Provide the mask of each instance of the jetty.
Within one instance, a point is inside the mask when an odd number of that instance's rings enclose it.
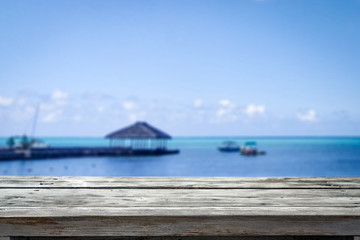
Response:
[[[128,240],[299,240],[358,240],[360,235],[360,177],[351,177],[279,178],[225,178],[123,177],[34,177],[0,176],[0,240],[7,240]]]
[[[31,159],[48,159],[55,158],[78,157],[87,157],[91,156],[95,157],[108,156],[156,156],[170,154],[179,154],[179,149],[167,149],[167,141],[171,139],[170,135],[156,128],[145,122],[137,122],[134,124],[113,132],[105,136],[109,141],[109,147],[52,147],[48,146],[44,147],[36,147],[31,145],[31,143],[25,143],[23,147],[18,147],[0,148],[0,160]]]

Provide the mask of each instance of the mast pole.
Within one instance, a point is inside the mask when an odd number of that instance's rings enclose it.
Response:
[[[36,107],[35,113],[34,117],[31,131],[30,136],[30,138],[34,138],[36,128],[38,116],[40,104],[39,102]]]

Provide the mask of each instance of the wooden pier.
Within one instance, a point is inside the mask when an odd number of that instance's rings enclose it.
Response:
[[[100,156],[155,156],[169,154],[175,154],[179,153],[179,150],[161,149],[162,148],[154,149],[136,149],[121,147],[46,147],[48,148],[43,148],[21,149],[17,150],[11,149],[0,149],[0,160],[32,159],[48,159],[55,158],[78,157],[87,157],[91,156],[95,157]]]
[[[36,159],[48,159],[55,158],[99,156],[156,156],[170,154],[177,154],[181,151],[177,149],[167,149],[167,141],[171,139],[170,135],[152,126],[146,122],[137,122],[132,125],[107,134],[106,137],[109,141],[109,147],[43,147],[39,148],[32,145],[38,141],[37,139],[29,138],[25,135],[21,137],[17,136],[12,136],[7,140],[9,148],[0,148],[0,160]],[[16,145],[16,139],[18,142]]]
[[[116,239],[131,240],[159,240],[164,239],[173,240],[224,239],[233,240],[244,239],[248,240],[263,239],[272,240],[359,239],[360,233],[360,178],[141,178],[113,177],[9,177],[1,176],[0,181],[0,239],[45,240],[85,240]]]

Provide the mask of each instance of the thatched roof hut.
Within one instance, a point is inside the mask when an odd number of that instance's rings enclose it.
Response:
[[[121,138],[134,139],[134,138],[138,139],[142,138],[151,139],[171,139],[170,135],[152,126],[145,122],[136,122],[136,123],[132,125],[118,130],[106,135],[106,138]]]
[[[126,147],[137,148],[142,148],[146,149],[153,148],[158,148],[165,149],[167,144],[167,140],[171,139],[170,135],[152,126],[145,122],[137,122],[134,124],[129,126],[110,133],[105,137],[110,139],[110,145],[114,144]]]

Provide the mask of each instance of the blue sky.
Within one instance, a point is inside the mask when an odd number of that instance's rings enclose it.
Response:
[[[180,0],[108,1],[78,0],[74,1],[22,0],[0,0],[0,136],[26,133],[30,135],[36,107],[40,105],[36,136],[100,136],[138,120],[144,120],[176,136],[231,136],[263,135],[272,136],[317,135],[360,135],[360,109],[358,105],[360,88],[360,0],[339,1],[331,0],[262,0],[222,1]]]

